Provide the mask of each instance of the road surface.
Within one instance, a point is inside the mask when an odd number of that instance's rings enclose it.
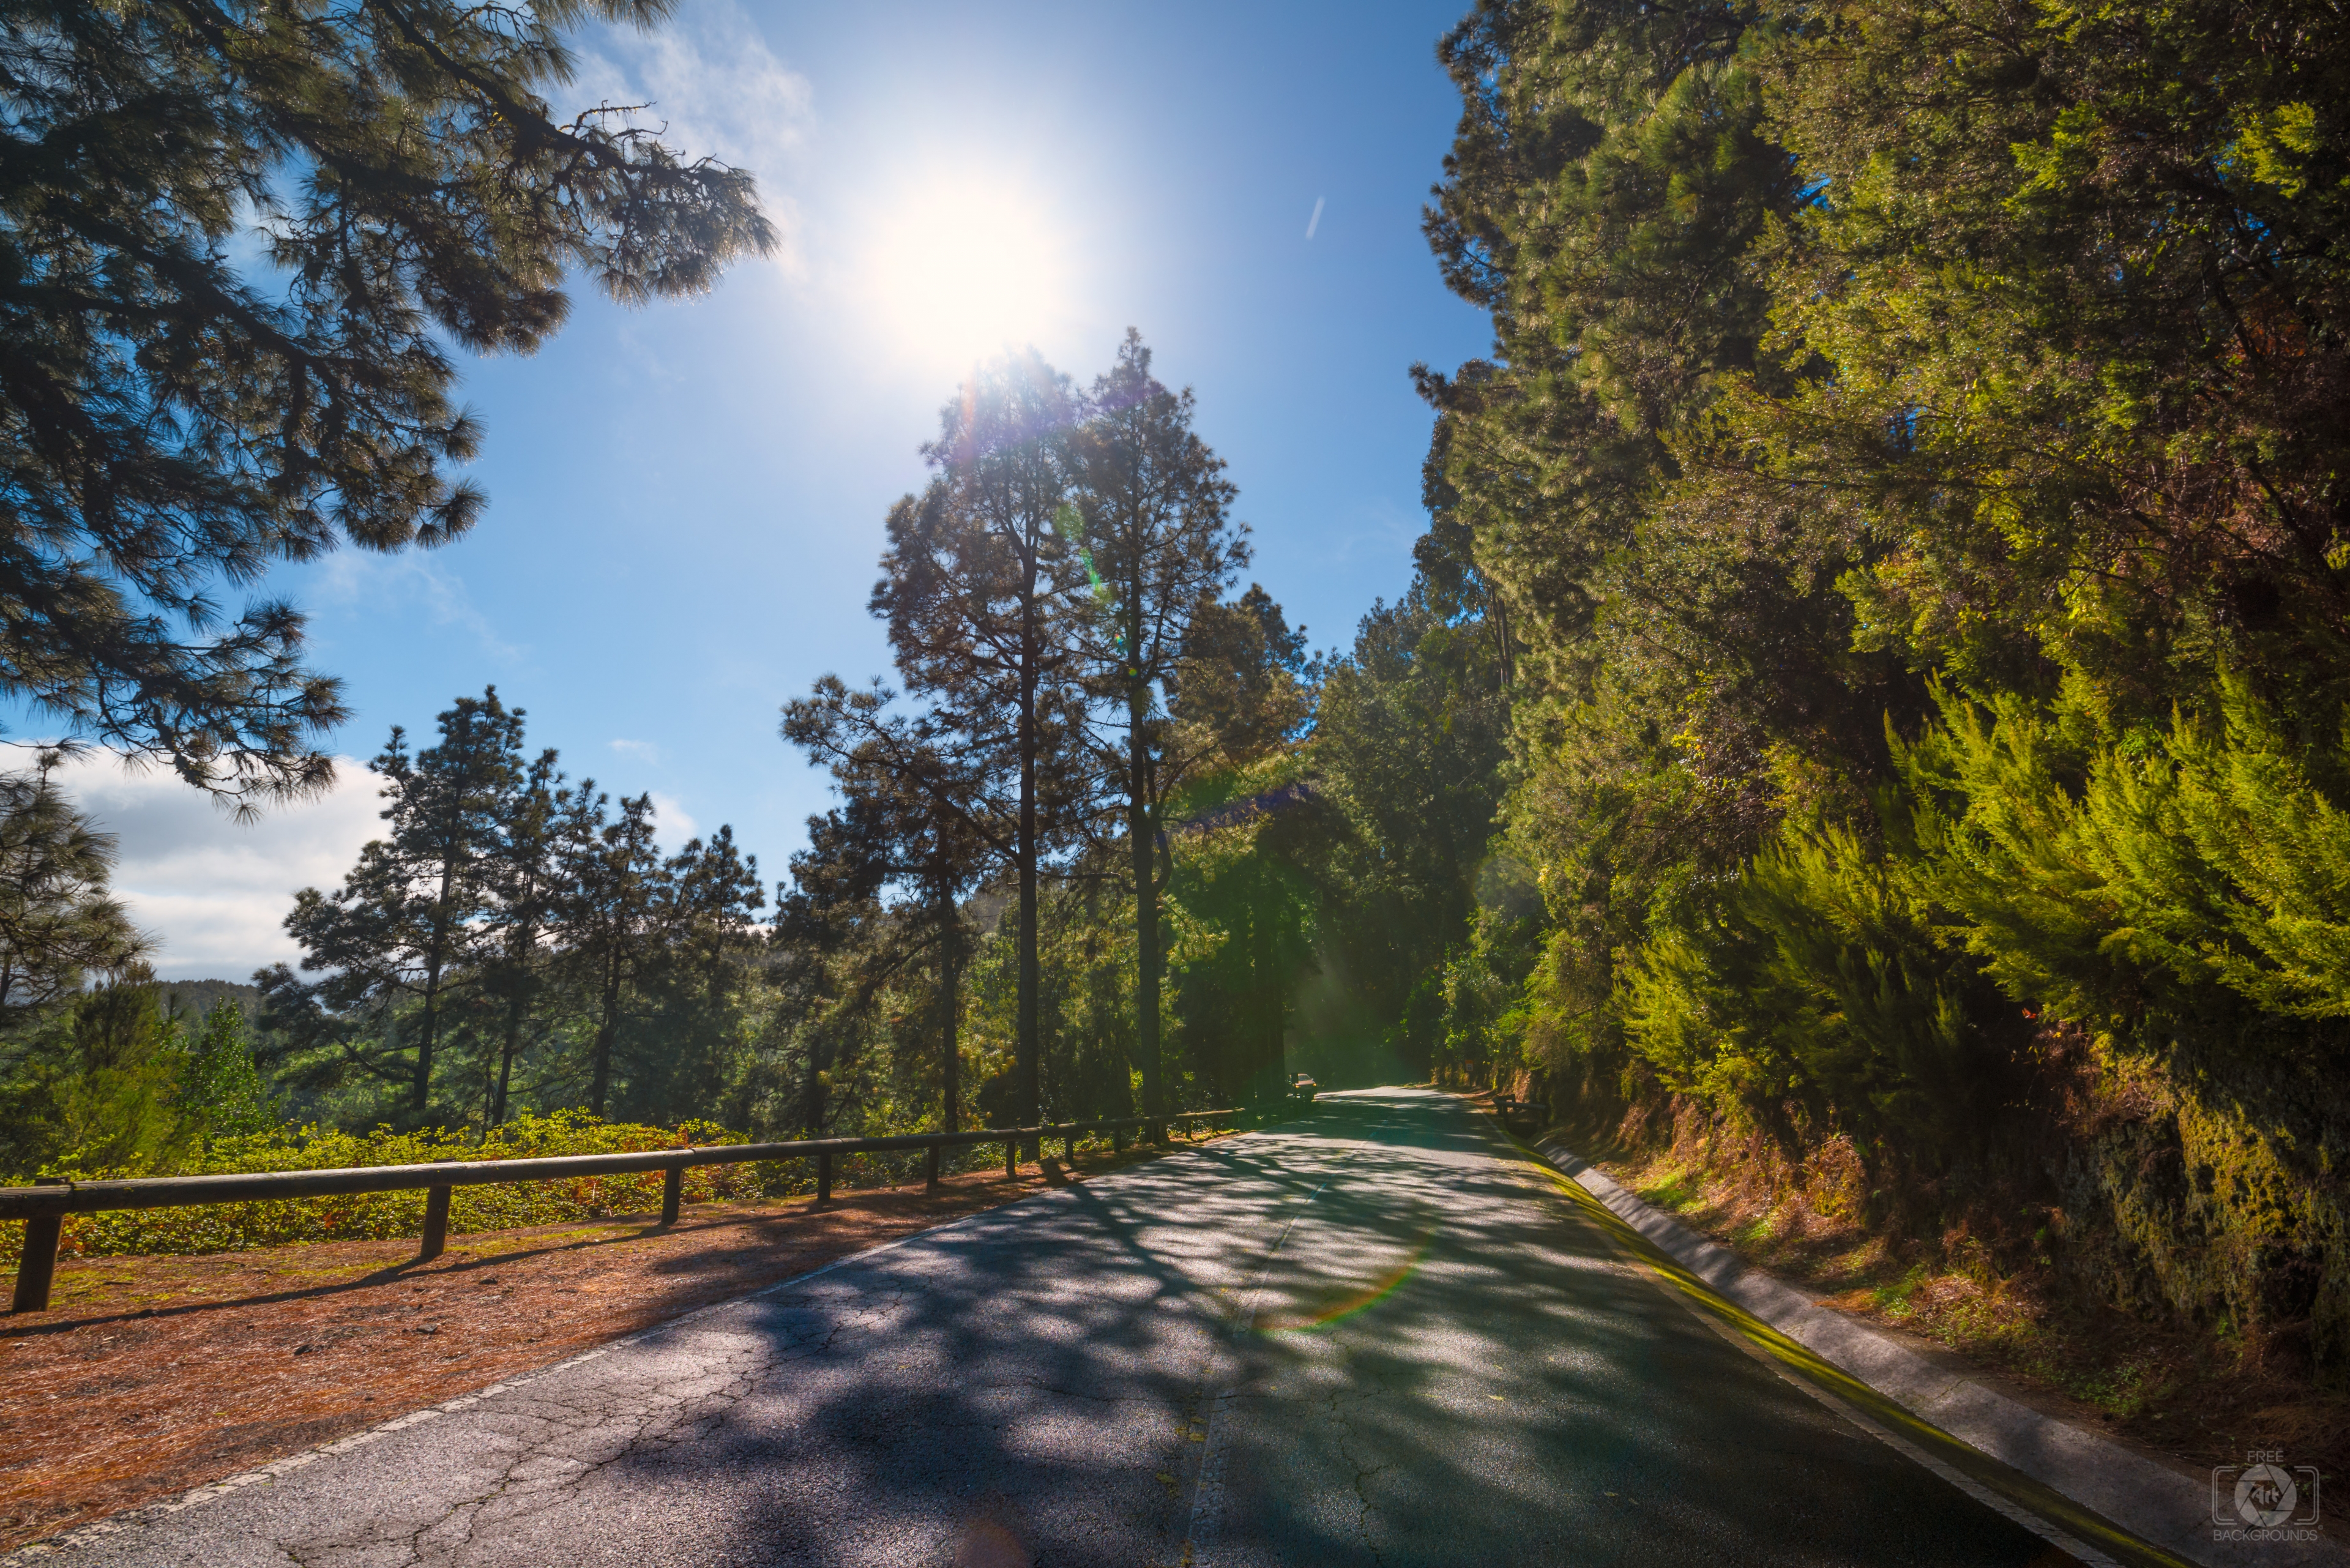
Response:
[[[1873,1437],[1703,1323],[1631,1262],[1456,1099],[1388,1089],[1326,1097],[1306,1119],[1073,1185],[934,1231],[739,1301],[192,1507],[133,1516],[77,1545],[77,1564],[379,1565],[825,1564],[1055,1565],[1501,1564],[2042,1564],[2072,1559]]]

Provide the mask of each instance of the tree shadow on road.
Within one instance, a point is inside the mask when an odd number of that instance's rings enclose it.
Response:
[[[1513,1163],[1458,1105],[1430,1095],[1326,1100],[1310,1119],[996,1210],[730,1314],[720,1333],[755,1340],[767,1369],[681,1441],[637,1444],[608,1469],[610,1480],[677,1521],[672,1542],[698,1561],[1100,1563],[1181,1561],[1196,1522],[1201,1560],[1248,1563],[2031,1563],[2042,1543],[1856,1431],[1711,1332],[1613,1253],[1598,1231]],[[1204,1499],[1197,1485],[1211,1446],[1219,1456]]]

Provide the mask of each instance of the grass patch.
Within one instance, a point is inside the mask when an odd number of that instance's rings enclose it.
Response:
[[[1656,1207],[1676,1213],[1682,1212],[1700,1202],[1703,1198],[1702,1186],[1690,1172],[1671,1171],[1661,1179],[1635,1189],[1642,1199]]]
[[[1910,1297],[1929,1281],[1930,1272],[1927,1265],[1920,1262],[1898,1280],[1882,1282],[1869,1292],[1871,1303],[1876,1310],[1892,1317],[1906,1317],[1911,1314]]]

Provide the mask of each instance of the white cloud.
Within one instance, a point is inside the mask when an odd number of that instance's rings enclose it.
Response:
[[[381,829],[376,776],[354,758],[338,758],[338,784],[323,798],[267,809],[257,822],[244,825],[165,769],[128,770],[111,754],[93,752],[68,764],[57,776],[80,806],[119,838],[120,857],[113,885],[138,925],[159,938],[154,967],[166,979],[244,979],[270,961],[296,961],[299,950],[279,926],[301,887],[338,887],[363,845]]]
[[[686,811],[676,798],[659,791],[650,791],[650,794],[654,807],[656,821],[656,836],[664,850],[673,854],[681,847],[686,840],[695,836],[698,830],[697,820]]]
[[[796,213],[781,191],[784,171],[803,147],[813,123],[811,83],[779,59],[746,10],[733,0],[717,0],[684,10],[650,35],[618,26],[607,29],[594,52],[582,51],[571,92],[579,107],[645,105],[636,122],[662,130],[664,142],[685,158],[712,156],[759,177],[761,205],[784,238],[778,257],[787,272],[796,272]]]
[[[325,602],[346,606],[364,603],[373,608],[420,607],[436,626],[453,627],[471,634],[488,656],[510,667],[525,659],[526,649],[504,640],[473,602],[463,580],[427,555],[412,549],[390,556],[346,548],[328,556],[319,572],[314,597]]]
[[[617,753],[658,765],[660,759],[660,749],[655,742],[622,738],[608,742],[609,748]]]

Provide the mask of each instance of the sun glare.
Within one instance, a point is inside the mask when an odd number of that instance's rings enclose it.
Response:
[[[1011,183],[970,178],[941,178],[891,202],[871,227],[859,280],[874,316],[898,350],[919,362],[959,374],[975,361],[1007,347],[1045,346],[1071,315],[1071,244],[1042,204]]]

